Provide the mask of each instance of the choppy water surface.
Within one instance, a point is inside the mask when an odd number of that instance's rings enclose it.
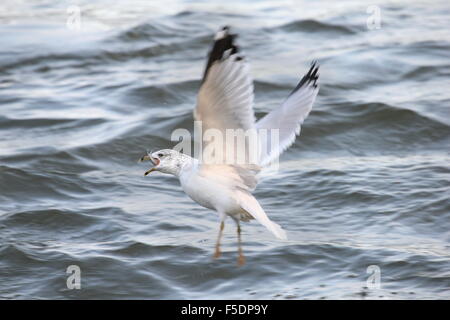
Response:
[[[369,30],[366,25],[368,4],[357,1],[231,1],[214,3],[199,1],[165,1],[163,5],[145,1],[7,1],[0,6],[0,298],[146,298],[319,299],[450,299],[450,205],[449,201],[450,161],[450,6],[447,1],[376,1],[381,11],[381,29]],[[247,265],[236,268],[235,228],[229,220],[223,243],[224,256],[216,261],[211,260],[218,227],[216,214],[195,204],[183,193],[176,179],[158,174],[142,176],[148,166],[135,163],[145,150],[171,147],[170,134],[174,128],[191,128],[193,110],[209,44],[217,27],[230,24],[240,35],[239,43],[250,62],[255,82],[257,118],[281,103],[314,58],[321,62],[321,92],[296,144],[282,157],[279,172],[265,172],[255,194],[272,219],[288,230],[289,241],[279,241],[255,221],[242,226]],[[81,290],[68,290],[66,267],[77,264],[82,270]],[[68,6],[76,4],[81,10],[81,31],[69,30],[66,25]],[[381,289],[366,288],[367,268],[373,264],[381,270]]]

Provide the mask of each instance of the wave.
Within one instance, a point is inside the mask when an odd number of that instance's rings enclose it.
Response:
[[[98,118],[79,119],[61,118],[31,118],[25,119],[15,118],[11,118],[4,116],[0,116],[0,123],[1,129],[29,129],[38,128],[42,127],[46,129],[53,128],[65,128],[63,129],[81,128],[89,126],[95,126],[103,123],[107,121],[106,119]]]
[[[100,64],[111,64],[141,58],[152,58],[195,48],[199,43],[205,43],[210,41],[210,36],[198,36],[188,39],[184,38],[166,43],[153,43],[149,44],[146,42],[142,47],[128,47],[123,44],[117,45],[110,45],[109,49],[86,50],[75,54],[67,52],[61,53],[51,53],[43,55],[29,56],[26,55],[17,57],[12,61],[3,62],[0,66],[0,72],[9,72],[15,69],[21,69],[36,66],[35,73],[50,72],[54,68],[56,68],[55,63],[64,61],[73,63],[64,67],[83,68]]]
[[[286,32],[296,32],[321,33],[345,35],[351,35],[356,33],[361,30],[359,30],[355,27],[351,27],[348,25],[342,25],[334,24],[316,20],[308,19],[304,20],[299,20],[284,24],[275,28],[275,30],[278,30]]]
[[[2,217],[1,221],[4,225],[12,227],[18,227],[25,228],[29,230],[39,228],[48,230],[53,229],[55,230],[64,226],[71,228],[83,228],[99,222],[99,218],[81,213],[78,211],[54,209],[46,209],[44,210],[36,210],[16,212],[7,214]]]
[[[75,198],[81,194],[89,194],[91,191],[80,183],[76,184],[73,183],[70,171],[66,170],[61,172],[45,170],[42,168],[23,169],[13,168],[6,166],[0,166],[0,184],[7,187],[2,188],[2,197],[20,198],[24,202],[40,199],[44,204],[46,200],[55,199],[64,199]]]
[[[450,65],[444,66],[440,65],[438,66],[434,66],[428,65],[430,66],[418,66],[413,68],[409,71],[404,73],[403,75],[403,79],[408,80],[414,79],[419,80],[424,80],[435,79],[435,78],[440,76],[444,78],[444,77],[448,77],[450,73]]]
[[[385,142],[401,142],[404,144],[411,142],[431,142],[446,139],[450,133],[450,126],[411,109],[406,109],[382,103],[375,102],[362,104],[354,103],[342,103],[330,106],[324,110],[313,110],[312,116],[316,115],[314,123],[309,122],[308,128],[309,134],[320,136],[335,134],[361,129],[367,130],[363,133],[368,134],[372,131],[374,138],[385,139]]]

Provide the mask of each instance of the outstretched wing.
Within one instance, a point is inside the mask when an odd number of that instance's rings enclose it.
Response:
[[[235,146],[230,150],[225,147],[228,142],[226,138],[226,129],[241,129],[245,131],[254,127],[253,97],[253,82],[250,76],[248,66],[239,52],[238,48],[234,43],[235,35],[229,33],[229,28],[225,27],[216,34],[214,44],[209,56],[201,86],[198,95],[196,108],[194,112],[195,120],[201,121],[203,136],[202,142],[203,148],[203,161],[208,156],[211,162],[225,164],[225,153],[234,152],[231,158],[235,159],[237,152]],[[217,141],[210,136],[221,135],[221,140]],[[212,153],[206,151],[212,149],[218,152]]]
[[[310,112],[319,90],[318,80],[319,76],[318,72],[319,68],[318,63],[314,62],[306,75],[301,80],[283,104],[279,107],[273,110],[256,123],[256,128],[258,129],[262,152],[260,153],[259,162],[261,166],[267,165],[276,158],[291,145],[295,141],[296,135],[300,134],[301,125]],[[278,139],[272,139],[270,129],[279,129]],[[267,129],[263,136],[260,129]]]
[[[215,35],[213,47],[209,53],[207,62],[197,100],[197,105],[194,111],[194,120],[201,121],[202,131],[202,154],[199,155],[202,163],[202,172],[215,173],[218,179],[225,179],[225,172],[228,178],[232,177],[233,185],[246,190],[253,190],[256,185],[256,174],[259,170],[258,166],[248,163],[248,140],[245,136],[245,131],[254,128],[255,119],[253,109],[253,82],[249,72],[249,68],[234,42],[236,35],[231,34],[228,27],[224,27]],[[244,147],[233,144],[232,148],[227,148],[227,129],[243,129],[239,132],[234,131],[236,137],[244,137]],[[222,140],[208,139],[208,133],[211,129],[220,135]],[[244,163],[236,161],[244,153]]]
[[[250,76],[248,66],[243,58],[239,53],[239,49],[234,43],[235,35],[229,33],[229,28],[225,27],[216,34],[214,44],[212,50],[210,51],[201,86],[198,95],[196,108],[194,112],[195,119],[203,122],[203,129],[213,128],[221,130],[230,129],[248,129],[254,126],[253,97],[253,82]]]

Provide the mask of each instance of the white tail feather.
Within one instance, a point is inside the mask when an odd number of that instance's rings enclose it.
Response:
[[[287,236],[285,231],[277,224],[271,221],[266,214],[256,199],[250,194],[243,192],[239,192],[239,199],[240,205],[243,209],[249,213],[260,223],[264,226],[275,235],[278,239],[287,240]]]

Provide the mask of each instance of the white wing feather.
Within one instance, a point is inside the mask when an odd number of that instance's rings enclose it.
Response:
[[[253,84],[248,65],[238,52],[238,48],[234,43],[235,35],[229,33],[227,28],[223,28],[216,36],[213,47],[210,52],[201,87],[198,95],[196,108],[193,115],[197,121],[201,121],[203,139],[199,141],[202,145],[202,163],[228,164],[237,164],[238,155],[245,155],[241,152],[247,152],[249,148],[239,150],[237,145],[227,139],[227,129],[239,129],[232,133],[243,138],[247,145],[249,140],[245,138],[245,132],[249,129],[254,128],[255,121],[253,109]],[[206,131],[214,128],[215,131]]]
[[[270,130],[275,129],[279,130],[279,141],[271,141],[270,131],[266,136],[259,135],[261,140],[262,147],[262,151],[260,155],[260,165],[264,166],[270,163],[289,147],[295,140],[296,136],[300,134],[301,125],[310,112],[319,90],[317,82],[318,78],[318,66],[314,63],[308,73],[302,79],[298,85],[284,103],[279,107],[273,110],[256,123],[256,129],[266,129]]]
[[[197,98],[197,106],[194,112],[195,119],[202,122],[203,130],[211,128],[221,130],[224,134],[226,129],[242,129],[246,130],[254,127],[255,119],[253,109],[253,82],[249,72],[249,67],[241,57],[230,48],[224,51],[221,58],[212,62],[205,72],[205,77]]]

